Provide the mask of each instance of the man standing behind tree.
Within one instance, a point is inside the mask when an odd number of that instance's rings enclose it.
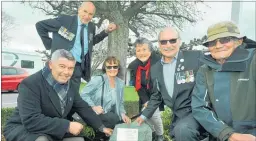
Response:
[[[36,28],[38,33],[41,38],[44,45],[47,50],[51,50],[53,52],[58,49],[66,49],[72,53],[76,60],[76,65],[75,70],[71,79],[76,85],[77,89],[79,89],[81,78],[83,78],[87,81],[91,80],[90,79],[91,73],[91,67],[92,47],[96,44],[103,40],[108,34],[116,29],[116,25],[112,23],[107,26],[109,27],[97,35],[95,35],[95,25],[91,22],[90,22],[94,15],[96,11],[96,9],[93,3],[88,1],[82,3],[78,10],[78,15],[70,16],[66,15],[60,16],[57,18],[40,21],[36,24]],[[52,38],[49,37],[49,32],[52,32],[53,34]]]

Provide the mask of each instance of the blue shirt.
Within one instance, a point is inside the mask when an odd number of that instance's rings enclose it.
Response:
[[[103,108],[105,113],[107,113],[111,111],[114,112],[111,110],[116,110],[112,108],[116,106],[116,94],[117,96],[116,88],[112,88],[110,87],[109,86],[110,90],[108,90],[104,97]]]
[[[70,51],[74,57],[76,61],[81,63],[81,53],[82,49],[81,48],[80,35],[80,31],[82,27],[82,24],[79,17],[77,15],[78,24],[76,36],[73,48]],[[88,24],[86,24],[84,28],[84,55],[87,54],[88,50]]]
[[[172,62],[167,62],[169,63],[164,62],[163,58],[161,59],[161,63],[163,66],[163,74],[165,86],[170,97],[172,97],[173,94],[174,82],[175,79],[174,78],[176,65],[177,59],[177,55],[170,61]]]

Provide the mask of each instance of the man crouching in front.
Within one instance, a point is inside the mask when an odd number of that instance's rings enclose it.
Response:
[[[103,132],[108,135],[112,135],[112,129],[105,128],[100,119],[86,102],[82,100],[78,92],[74,87],[70,80],[74,70],[75,64],[76,63],[74,58],[70,52],[63,49],[60,49],[53,52],[51,59],[45,66],[43,69],[23,80],[18,88],[19,94],[17,102],[17,106],[13,114],[8,121],[4,129],[4,135],[7,141],[63,141],[84,141],[83,137],[79,135],[83,128],[83,124],[76,122],[68,120],[74,112],[78,113],[84,121],[95,129]]]

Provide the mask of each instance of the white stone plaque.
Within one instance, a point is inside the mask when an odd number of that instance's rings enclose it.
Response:
[[[138,141],[138,129],[134,129],[122,128],[117,128],[117,141]]]

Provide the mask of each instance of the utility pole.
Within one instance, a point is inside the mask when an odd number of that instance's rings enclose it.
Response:
[[[240,1],[232,0],[231,15],[231,20],[237,24],[238,25],[239,25],[239,21],[240,11]]]

